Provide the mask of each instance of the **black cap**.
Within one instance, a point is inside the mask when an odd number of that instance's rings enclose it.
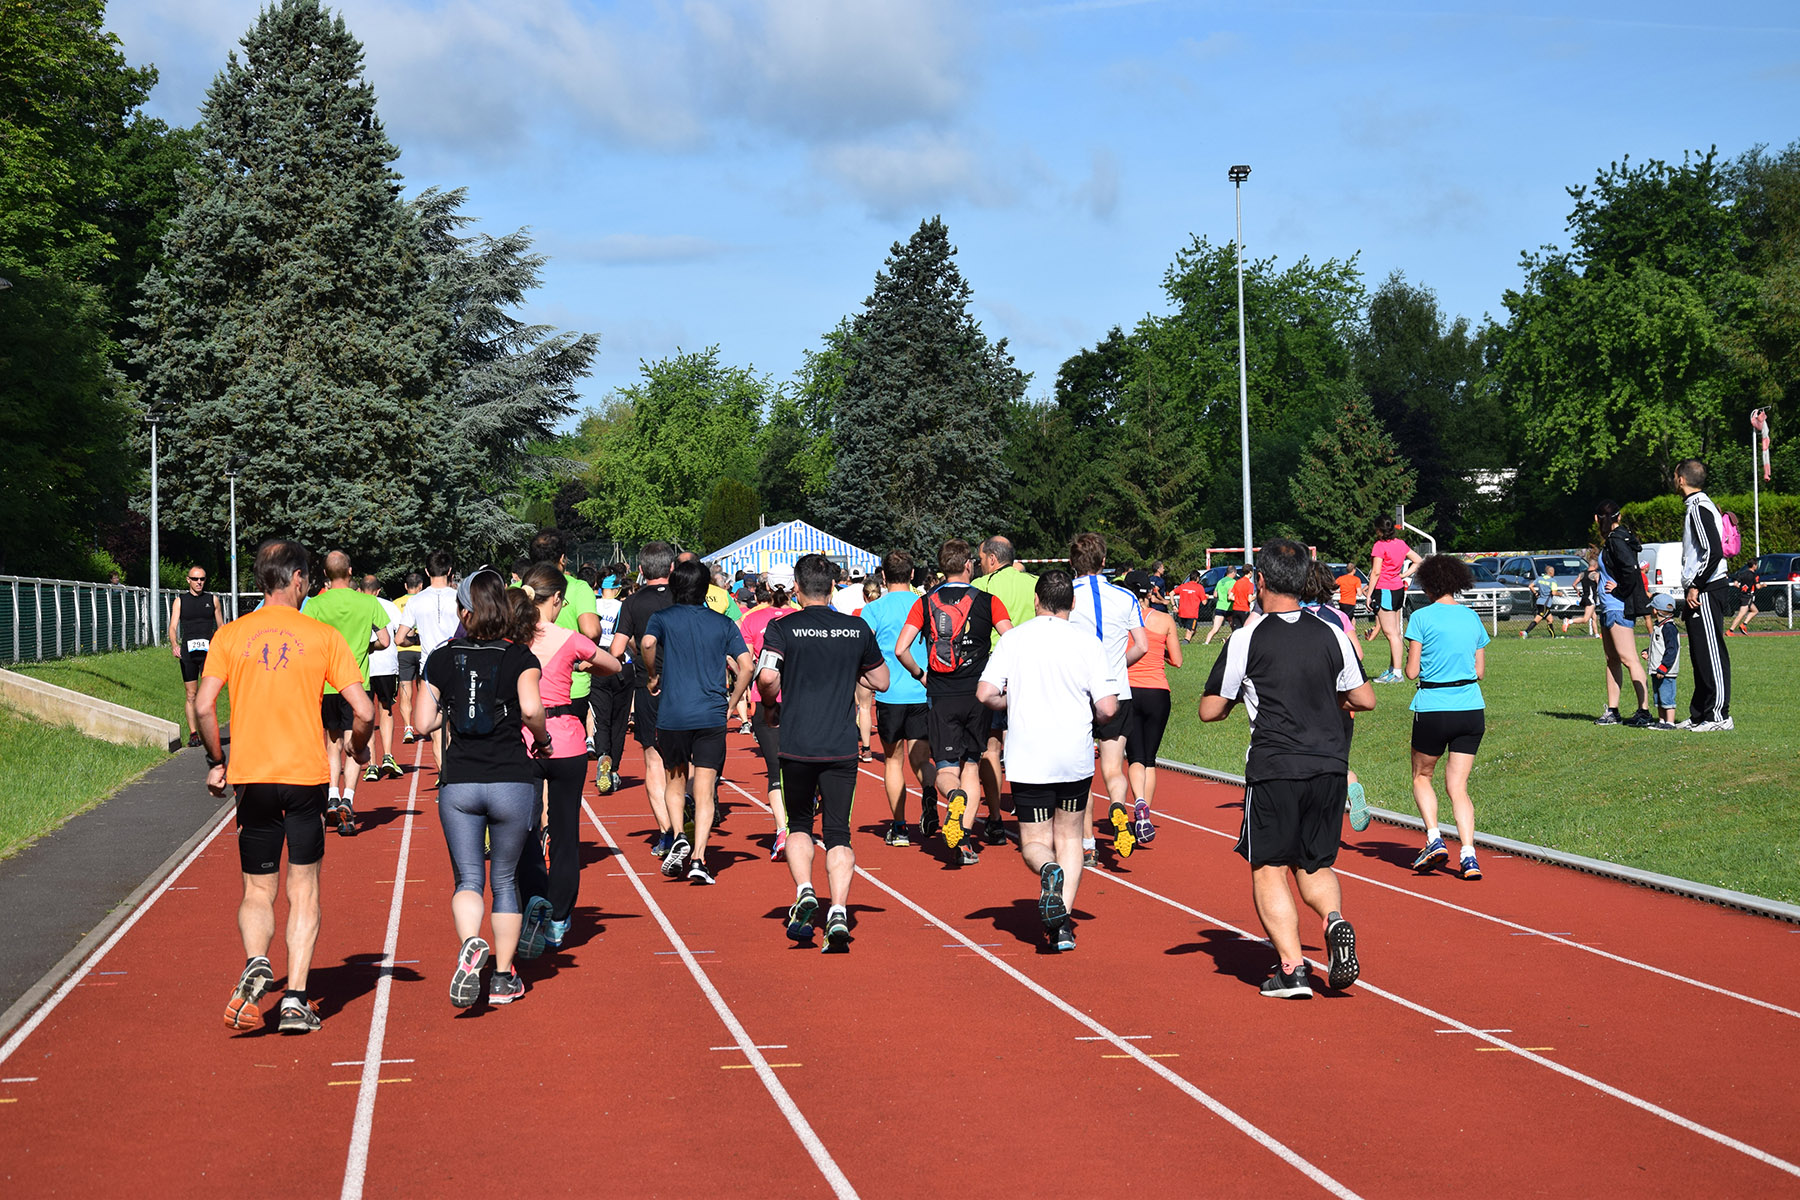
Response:
[[[1134,569],[1127,572],[1121,581],[1124,587],[1140,597],[1148,595],[1152,589],[1151,577],[1147,572],[1141,569]]]

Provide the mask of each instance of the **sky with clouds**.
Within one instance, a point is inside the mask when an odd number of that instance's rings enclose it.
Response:
[[[787,378],[824,332],[861,305],[889,247],[933,213],[945,217],[985,331],[1007,338],[1036,395],[1048,395],[1061,361],[1120,326],[1162,309],[1161,274],[1189,236],[1233,237],[1232,163],[1253,166],[1243,192],[1246,254],[1287,261],[1358,255],[1371,289],[1394,269],[1434,289],[1450,315],[1500,314],[1522,250],[1562,240],[1570,187],[1620,157],[1673,159],[1716,144],[1723,155],[1800,139],[1800,5],[1784,2],[1658,0],[1223,4],[1198,1],[678,0],[642,4],[563,0],[344,0],[332,5],[366,46],[366,68],[410,191],[467,186],[466,208],[492,233],[527,225],[551,260],[528,317],[602,335],[602,351],[583,393],[592,405],[637,376],[639,360],[717,344],[725,361]],[[257,14],[260,0],[110,0],[108,22],[131,62],[161,70],[149,109],[172,124],[192,124],[211,80]]]

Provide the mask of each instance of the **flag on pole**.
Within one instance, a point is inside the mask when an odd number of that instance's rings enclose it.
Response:
[[[1759,433],[1763,460],[1763,479],[1766,483],[1771,479],[1772,463],[1770,430],[1766,410],[1760,408],[1753,411],[1750,417],[1750,422],[1754,430]]]

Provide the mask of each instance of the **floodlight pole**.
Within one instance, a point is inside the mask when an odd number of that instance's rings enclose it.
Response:
[[[1236,205],[1236,236],[1240,393],[1240,429],[1244,555],[1246,565],[1253,565],[1254,543],[1252,532],[1252,519],[1247,394],[1247,367],[1243,279],[1243,249],[1241,207],[1241,184],[1251,173],[1248,165],[1234,165],[1229,169],[1228,178],[1233,182]]]
[[[161,620],[159,590],[160,559],[159,554],[158,481],[158,432],[161,416],[153,410],[143,418],[150,424],[152,435],[150,516],[149,609],[150,644],[155,645],[161,642]]]
[[[239,618],[238,554],[235,503],[235,485],[240,472],[236,465],[231,465],[225,472],[229,487],[230,501],[230,558],[231,604],[232,620]]]

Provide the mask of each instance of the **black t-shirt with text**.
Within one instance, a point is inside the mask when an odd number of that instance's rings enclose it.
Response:
[[[624,635],[628,640],[626,651],[634,661],[641,658],[639,643],[651,618],[655,613],[672,606],[674,602],[669,586],[664,583],[641,587],[623,600],[614,635]],[[637,683],[641,688],[645,681],[641,674]]]
[[[860,676],[885,662],[872,628],[858,618],[836,612],[826,605],[811,605],[768,625],[764,638],[764,657],[778,657],[781,677],[780,756],[815,762],[857,757],[859,736],[855,718],[855,687]]]
[[[425,680],[437,691],[440,710],[444,715],[448,741],[440,784],[532,782],[540,778],[524,741],[518,696],[518,680],[527,671],[541,671],[541,664],[528,648],[509,641],[501,643],[467,643],[478,646],[499,645],[503,648],[496,682],[493,731],[483,734],[460,733],[451,728],[450,714],[467,702],[469,682],[458,670],[456,648],[466,643],[454,640],[432,654],[425,662]]]

